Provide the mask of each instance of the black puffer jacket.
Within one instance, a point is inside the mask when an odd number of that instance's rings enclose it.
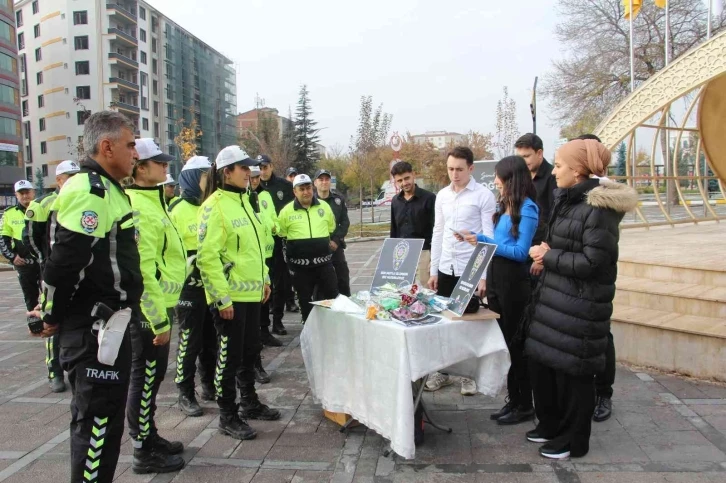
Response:
[[[603,179],[589,179],[570,188],[556,190],[554,206],[549,220],[546,239],[550,249],[544,257],[545,270],[533,299],[534,303],[525,350],[528,356],[546,366],[574,375],[587,375],[603,372],[605,364],[605,353],[613,306],[618,256],[619,224],[626,212],[634,209],[637,203],[637,192],[626,185]]]

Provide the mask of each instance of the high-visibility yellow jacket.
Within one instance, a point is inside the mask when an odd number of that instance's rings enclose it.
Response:
[[[257,193],[260,213],[265,229],[265,258],[267,259],[273,257],[274,247],[274,239],[273,235],[277,235],[279,231],[278,219],[272,198],[269,192],[262,190]]]
[[[330,263],[332,259],[332,253],[329,245],[330,239],[330,234],[334,232],[336,225],[334,215],[329,205],[325,202],[321,202],[314,196],[311,206],[306,209],[299,203],[297,199],[285,206],[278,215],[278,219],[280,230],[280,236],[286,239],[286,252],[288,264],[303,267],[312,267]]]

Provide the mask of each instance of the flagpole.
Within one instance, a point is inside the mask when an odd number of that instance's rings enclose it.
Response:
[[[711,30],[712,18],[713,0],[709,0],[708,11],[707,33],[707,39],[711,39]]]
[[[633,40],[634,34],[634,27],[633,23],[634,17],[633,6],[634,2],[631,0],[629,2],[629,18],[630,24],[629,26],[630,30],[629,34],[630,52],[630,62],[631,84],[631,94],[635,91],[634,69],[634,44]],[[633,142],[631,143],[632,149],[631,155],[632,165],[633,187],[635,188],[637,184],[636,181],[636,152],[637,150],[635,144],[635,132],[633,132]]]
[[[669,64],[670,37],[669,16],[669,2],[670,1],[666,0],[665,7],[665,66],[668,66]]]
[[[669,5],[669,0],[666,0],[665,7],[665,42],[664,63],[666,67],[669,66],[670,48]],[[662,135],[666,136],[666,141],[664,174],[668,175],[670,171],[670,149],[671,149],[669,124],[670,110],[670,106],[667,111],[665,123],[666,129]],[[666,204],[668,213],[670,213],[670,199],[671,195],[669,187],[670,183],[667,179],[666,184]],[[658,183],[653,189],[658,189]]]

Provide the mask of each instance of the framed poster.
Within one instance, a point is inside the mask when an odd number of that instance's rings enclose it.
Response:
[[[370,290],[372,290],[386,284],[390,283],[394,284],[398,287],[403,287],[415,283],[416,274],[419,260],[424,243],[424,239],[405,239],[389,238],[384,241]]]

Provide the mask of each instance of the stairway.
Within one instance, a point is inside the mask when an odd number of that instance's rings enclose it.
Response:
[[[652,257],[629,257],[620,261],[612,322],[612,331],[615,338],[617,359],[621,361],[702,378],[726,381],[726,272],[720,265],[678,266],[679,260],[663,256],[663,262],[656,264]],[[690,250],[699,251],[699,246],[689,246]],[[711,253],[715,247],[702,247]],[[720,250],[722,242],[715,248]]]

